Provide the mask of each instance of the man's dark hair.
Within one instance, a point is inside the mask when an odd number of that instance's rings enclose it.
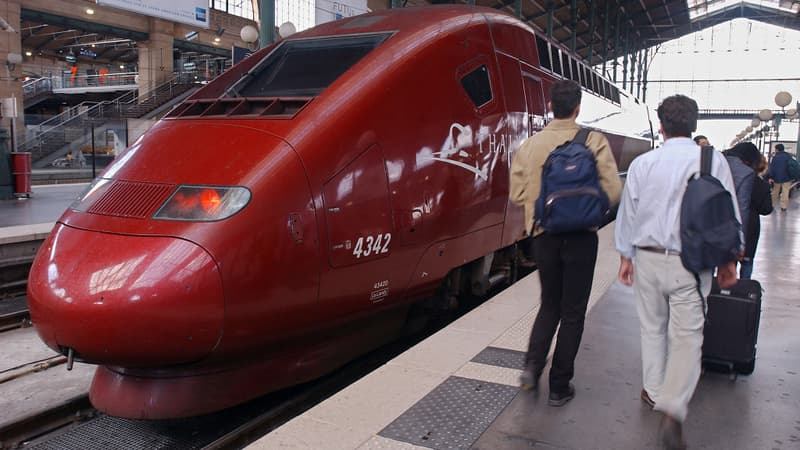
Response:
[[[696,135],[693,139],[695,143],[699,145],[700,141],[700,140],[704,139],[708,142],[708,138],[706,136],[702,135]]]
[[[683,95],[674,95],[664,99],[657,109],[657,113],[665,133],[669,137],[690,137],[697,127],[698,109],[697,103],[692,99]]]
[[[740,142],[726,152],[728,155],[738,157],[747,165],[755,169],[760,163],[761,154],[756,146],[750,142]]]
[[[554,117],[560,119],[569,117],[580,103],[582,94],[580,86],[573,81],[567,80],[563,80],[554,83],[551,89],[551,101]]]
[[[775,149],[778,151],[784,151],[784,145],[782,144],[776,144]]]

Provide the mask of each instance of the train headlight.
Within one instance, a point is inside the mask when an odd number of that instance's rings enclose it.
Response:
[[[218,221],[229,217],[240,211],[249,203],[251,196],[250,191],[243,187],[193,186],[183,186],[179,187],[159,209],[152,219],[188,221]]]

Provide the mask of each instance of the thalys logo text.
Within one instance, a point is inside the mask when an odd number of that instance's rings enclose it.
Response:
[[[499,133],[506,125],[505,120],[500,120],[493,129],[483,125],[479,127],[477,131],[473,130],[472,126],[455,123],[450,125],[447,136],[440,150],[425,155],[424,159],[450,164],[468,171],[484,181],[488,180],[488,169],[493,159],[491,155],[505,153],[513,143],[515,147],[526,137],[521,135],[516,140],[509,134]]]

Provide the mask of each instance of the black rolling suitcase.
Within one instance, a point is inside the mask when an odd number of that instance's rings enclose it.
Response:
[[[756,347],[761,311],[762,291],[760,283],[755,280],[739,280],[736,285],[728,289],[720,290],[715,279],[710,294],[707,299],[707,320],[704,331],[704,342],[702,352],[704,365],[709,369],[726,368],[733,377],[737,374],[749,374],[753,372],[755,365]]]

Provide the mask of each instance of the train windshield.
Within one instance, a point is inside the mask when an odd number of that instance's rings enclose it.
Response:
[[[346,71],[389,37],[389,34],[379,34],[292,40],[286,41],[269,54],[237,82],[227,90],[225,97],[258,97],[317,96]]]

